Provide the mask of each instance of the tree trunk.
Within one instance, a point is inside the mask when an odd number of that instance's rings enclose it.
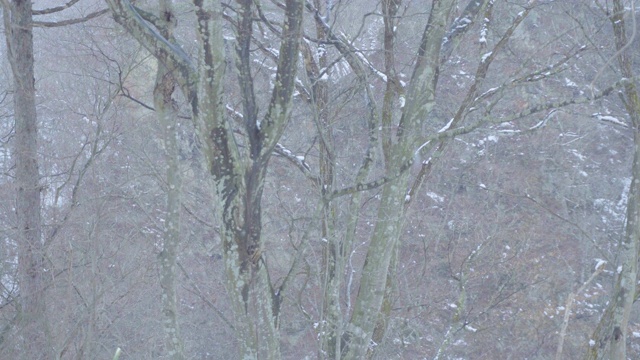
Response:
[[[49,357],[47,331],[43,272],[44,268],[44,250],[41,225],[41,206],[37,146],[37,120],[35,96],[34,61],[32,24],[32,5],[30,0],[16,0],[9,3],[9,9],[5,8],[4,13],[8,52],[14,80],[14,94],[15,128],[14,151],[16,166],[16,184],[17,198],[16,203],[19,274],[20,308],[23,330],[24,355],[33,359],[43,359]]]
[[[321,236],[323,240],[323,264],[322,281],[323,285],[322,320],[318,329],[320,336],[320,357],[335,359],[340,359],[340,336],[344,320],[341,308],[341,286],[344,273],[344,239],[340,238],[335,229],[337,212],[336,205],[333,201],[324,201],[321,216]],[[319,168],[319,189],[321,196],[333,192],[335,179],[334,136],[329,117],[329,67],[327,47],[327,33],[323,22],[319,16],[315,21],[316,38],[319,42],[318,47],[314,53],[308,43],[301,44],[305,71],[311,85],[310,100],[314,117],[313,120],[318,134]],[[324,20],[330,19],[332,10],[327,4],[327,0],[313,0],[313,6]]]
[[[164,133],[164,146],[167,162],[166,172],[167,188],[167,204],[163,245],[163,249],[159,256],[160,264],[160,281],[162,289],[163,323],[165,332],[168,356],[174,360],[181,360],[185,358],[183,343],[179,327],[176,284],[176,266],[178,247],[180,240],[181,183],[179,163],[179,149],[177,141],[177,116],[176,105],[172,99],[175,83],[170,71],[165,66],[167,54],[163,54],[165,58],[159,58],[154,93],[154,103],[157,117]],[[161,0],[159,12],[159,30],[164,37],[170,38],[174,27],[174,15],[169,1]]]
[[[343,337],[346,348],[345,359],[362,359],[366,357],[383,302],[389,268],[391,264],[392,254],[398,243],[403,224],[408,181],[408,172],[403,169],[404,164],[410,164],[419,146],[419,136],[423,121],[434,106],[441,44],[449,14],[453,4],[452,0],[433,1],[429,20],[423,34],[417,60],[407,94],[407,101],[398,124],[398,132],[383,140],[387,176],[396,179],[384,184],[373,235],[368,249],[356,302],[351,320]]]
[[[263,249],[261,200],[267,166],[272,153],[286,126],[289,119],[298,59],[303,11],[303,0],[289,0],[285,1],[285,12],[274,87],[264,117],[258,120],[250,57],[254,10],[252,1],[239,1],[237,11],[236,43],[238,84],[242,94],[244,125],[248,146],[240,149],[236,142],[233,126],[225,117],[223,86],[226,60],[223,39],[223,20],[220,2],[215,0],[194,0],[200,56],[196,68],[182,49],[172,43],[173,39],[162,36],[147,23],[128,0],[107,0],[116,21],[123,25],[130,33],[170,70],[190,104],[199,137],[203,140],[205,154],[219,204],[214,206],[221,227],[227,288],[233,307],[240,352],[243,359],[280,359],[279,338],[277,326],[282,293],[273,290],[263,257]]]
[[[361,359],[365,358],[381,308],[385,291],[388,271],[392,256],[393,249],[396,245],[403,224],[402,213],[404,196],[407,182],[407,175],[405,174],[398,180],[384,186],[373,237],[368,249],[359,289],[351,321],[346,330],[347,331],[343,339],[348,350],[344,359]]]
[[[624,102],[631,121],[634,137],[634,155],[632,169],[632,178],[628,196],[625,237],[620,241],[619,252],[619,262],[616,269],[616,278],[613,295],[611,300],[590,340],[586,359],[597,359],[626,360],[626,340],[628,324],[635,296],[638,268],[638,254],[640,239],[640,177],[640,98],[635,84],[632,79],[624,85]],[[626,35],[624,16],[626,11],[621,0],[613,0],[613,13],[610,17],[614,31],[618,65],[623,78],[634,79],[629,53],[625,51],[629,41]]]

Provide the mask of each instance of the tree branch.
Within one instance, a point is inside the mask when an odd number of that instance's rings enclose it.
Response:
[[[556,102],[549,102],[532,106],[514,115],[496,119],[489,115],[483,117],[479,120],[471,124],[452,129],[443,130],[426,138],[421,146],[415,152],[415,156],[400,165],[398,170],[395,174],[382,177],[376,180],[365,183],[360,183],[337,190],[328,195],[330,200],[357,192],[372,190],[398,178],[414,164],[416,159],[421,157],[424,153],[427,145],[433,141],[439,141],[450,138],[469,133],[485,125],[493,125],[510,122],[516,120],[544,111],[562,108],[567,106],[587,103],[601,98],[610,95],[614,90],[623,86],[635,79],[621,79],[598,94],[590,97],[582,97]],[[535,126],[528,130],[534,130],[541,127]]]
[[[197,73],[195,67],[189,57],[179,46],[172,44],[169,40],[164,37],[141,16],[129,0],[106,0],[107,3],[113,14],[114,20],[124,27],[142,45],[152,54],[157,58],[162,58],[161,53],[164,52],[168,53],[166,67],[170,70],[182,89],[187,99],[193,103],[197,98],[195,85],[197,81],[196,76]]]
[[[44,15],[62,11],[68,8],[69,8],[80,1],[81,0],[70,0],[69,2],[61,6],[39,10],[33,10],[32,14],[35,15]]]
[[[104,9],[99,11],[91,13],[81,18],[78,18],[60,21],[55,22],[41,21],[33,21],[32,24],[35,27],[44,27],[48,28],[59,27],[67,26],[80,23],[85,22],[98,17],[107,13],[110,9]]]

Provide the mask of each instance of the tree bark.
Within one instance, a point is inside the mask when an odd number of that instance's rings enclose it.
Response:
[[[23,337],[24,355],[34,359],[48,358],[50,346],[47,333],[44,273],[44,245],[42,240],[40,191],[37,146],[37,119],[35,97],[34,60],[32,22],[32,5],[30,0],[15,0],[10,2],[4,2],[5,31],[9,58],[14,80],[14,93],[15,129],[14,152],[16,167],[16,203],[19,275],[21,324],[24,328]]]
[[[174,360],[181,360],[185,358],[183,343],[180,330],[177,301],[176,276],[178,247],[180,243],[181,177],[179,163],[179,148],[177,140],[177,130],[178,122],[176,106],[172,98],[175,86],[171,70],[165,66],[168,54],[162,53],[158,63],[154,93],[154,103],[157,117],[164,133],[164,146],[167,162],[166,172],[167,190],[167,204],[163,244],[163,248],[159,256],[160,266],[160,282],[162,289],[163,323],[165,332],[168,356]],[[166,38],[171,38],[176,19],[169,0],[161,0],[158,19],[158,27],[162,35]]]
[[[220,205],[213,206],[221,226],[227,289],[233,306],[237,336],[241,358],[246,359],[280,359],[279,336],[277,326],[282,294],[274,290],[268,276],[263,251],[261,200],[267,166],[272,153],[285,128],[289,118],[296,74],[303,12],[303,0],[287,0],[274,87],[264,118],[258,120],[248,56],[252,30],[253,2],[244,0],[239,3],[237,29],[238,81],[243,97],[245,128],[249,151],[237,145],[232,125],[224,116],[223,82],[226,62],[223,40],[223,21],[220,1],[213,0],[193,0],[196,9],[199,56],[197,69],[181,49],[146,23],[128,0],[106,0],[116,20],[156,57],[162,61],[162,53],[168,54],[164,64],[172,73],[190,104],[199,137],[203,140],[205,156]]]
[[[625,234],[619,245],[619,262],[616,269],[616,277],[613,296],[589,342],[589,347],[586,359],[597,359],[626,360],[626,339],[628,328],[628,324],[635,296],[638,267],[638,254],[640,239],[640,104],[640,98],[635,84],[632,79],[624,85],[624,103],[632,125],[634,140],[634,153],[632,169],[632,177],[628,197],[626,219]],[[617,53],[616,58],[622,77],[628,79],[634,78],[629,54],[626,50],[628,43],[626,32],[624,16],[626,12],[622,0],[613,0],[613,13],[610,17],[614,32]]]
[[[403,167],[412,162],[419,145],[422,122],[435,104],[435,87],[437,83],[441,44],[444,36],[448,18],[454,2],[450,0],[433,1],[428,22],[424,30],[415,67],[407,93],[407,100],[398,124],[398,131],[394,134],[387,133],[382,140],[387,175],[396,178],[383,186],[376,224],[366,257],[356,301],[351,319],[342,338],[345,347],[344,351],[344,359],[361,359],[366,357],[383,302],[389,268],[391,264],[393,250],[397,245],[402,230],[408,181],[408,173]]]
[[[316,128],[318,135],[319,167],[319,191],[322,198],[333,191],[335,178],[334,135],[329,116],[329,90],[330,78],[327,45],[328,39],[323,20],[330,19],[332,10],[325,0],[313,0],[313,6],[322,17],[315,18],[315,36],[319,43],[315,53],[306,41],[301,45],[305,71],[311,85],[310,98]],[[322,278],[323,288],[322,319],[319,331],[321,340],[319,357],[335,359],[340,359],[340,337],[344,320],[341,308],[341,286],[344,273],[344,241],[335,231],[337,211],[335,202],[324,201],[321,215],[321,236],[323,240],[323,267]]]

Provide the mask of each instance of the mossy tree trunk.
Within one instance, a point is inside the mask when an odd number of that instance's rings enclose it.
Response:
[[[166,181],[167,201],[165,225],[162,250],[159,255],[160,269],[160,282],[162,290],[163,325],[165,332],[168,356],[174,360],[180,360],[185,358],[183,342],[180,331],[177,301],[176,276],[178,249],[180,240],[181,182],[181,177],[179,161],[179,148],[177,137],[178,120],[177,115],[177,105],[172,97],[175,87],[175,82],[169,70],[165,65],[168,54],[162,52],[158,60],[154,93],[154,105],[158,122],[164,132],[164,148],[166,155]],[[171,38],[175,24],[175,15],[169,0],[161,0],[157,22],[158,28],[163,37]]]
[[[230,119],[225,116],[223,85],[227,57],[224,50],[223,35],[223,19],[220,1],[213,0],[193,0],[196,11],[199,57],[195,65],[173,39],[165,37],[141,18],[140,12],[127,0],[107,0],[116,21],[153,54],[162,61],[179,85],[190,104],[195,125],[203,144],[208,167],[214,183],[219,205],[210,204],[216,211],[221,226],[227,289],[233,305],[236,333],[242,359],[280,359],[279,338],[277,326],[282,293],[270,283],[263,256],[266,244],[262,236],[262,214],[261,203],[266,171],[271,155],[289,120],[297,66],[304,3],[300,0],[287,0],[284,5],[284,20],[274,87],[265,114],[259,116],[251,71],[250,46],[252,36],[255,5],[253,1],[239,1],[238,6],[236,28],[237,80],[242,96],[244,128],[247,146],[242,148],[238,146]],[[162,60],[164,52],[168,56]]]
[[[382,139],[386,175],[400,174],[395,179],[383,185],[377,220],[366,257],[359,288],[351,319],[343,336],[345,348],[344,359],[365,359],[379,316],[379,312],[382,307],[390,264],[402,230],[409,175],[405,168],[408,164],[412,164],[417,150],[420,146],[422,123],[435,104],[435,93],[438,76],[441,43],[444,37],[448,20],[454,1],[449,0],[433,1],[429,19],[423,34],[414,71],[407,91],[406,102],[398,123],[398,130],[395,134],[387,133],[387,137]]]

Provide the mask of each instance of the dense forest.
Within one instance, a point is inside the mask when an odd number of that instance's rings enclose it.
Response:
[[[634,0],[91,0],[0,0],[3,19],[0,57],[0,359],[640,359],[638,256],[640,249],[640,1]]]

